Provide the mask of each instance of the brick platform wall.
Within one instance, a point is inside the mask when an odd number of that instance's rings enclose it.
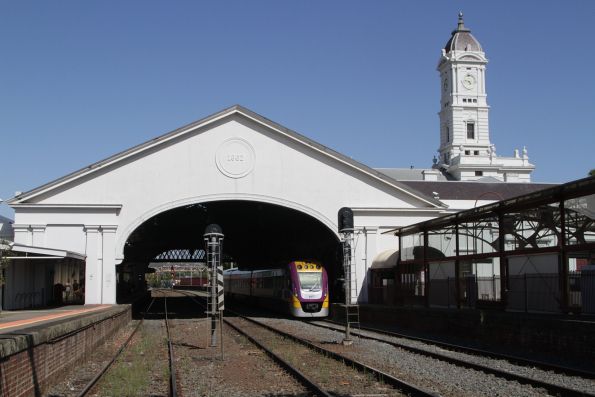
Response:
[[[71,368],[79,362],[96,347],[122,327],[131,321],[131,310],[129,306],[127,309],[115,314],[77,332],[70,333],[36,344],[32,335],[24,335],[27,340],[27,349],[3,358],[0,362],[0,396],[6,397],[37,396],[42,396],[44,387],[50,384],[64,371]]]

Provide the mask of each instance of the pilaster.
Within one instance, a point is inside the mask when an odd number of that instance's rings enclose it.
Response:
[[[365,239],[364,266],[361,273],[362,275],[361,281],[362,279],[361,291],[360,293],[362,302],[369,302],[369,289],[371,281],[369,272],[373,259],[378,255],[378,228],[366,226],[363,230]]]
[[[32,245],[32,235],[30,231],[30,225],[26,224],[13,224],[14,238],[14,242],[17,243],[27,245]]]
[[[117,282],[116,277],[115,250],[115,237],[117,226],[113,225],[105,226],[101,226],[102,238],[102,276],[102,283],[103,287],[102,304],[116,304],[116,286]]]
[[[40,247],[44,247],[45,245],[45,235],[46,225],[30,225],[31,235],[31,245],[33,246]]]
[[[85,304],[98,304],[102,303],[102,266],[100,257],[101,243],[100,227],[97,225],[85,225],[84,230],[86,234],[86,250],[85,287]]]

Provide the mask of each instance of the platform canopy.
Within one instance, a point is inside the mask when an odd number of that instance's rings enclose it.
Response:
[[[10,253],[7,259],[60,259],[69,258],[81,260],[85,260],[86,256],[84,254],[63,250],[51,248],[39,247],[32,246],[16,243],[9,243]]]

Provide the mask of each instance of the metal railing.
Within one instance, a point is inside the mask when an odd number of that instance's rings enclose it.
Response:
[[[587,298],[595,296],[595,274],[582,274],[578,271],[568,273],[568,296],[569,308],[562,308],[563,301],[560,295],[560,280],[557,273],[527,273],[519,275],[511,275],[508,280],[507,301],[506,309],[512,311],[558,313],[567,309],[574,311],[580,311]],[[430,282],[429,301],[430,306],[441,307],[456,307],[458,302],[460,306],[475,308],[483,302],[497,302],[501,300],[500,276],[484,277],[469,276],[460,279],[459,291],[461,296],[457,299],[456,293],[456,278],[434,279]]]

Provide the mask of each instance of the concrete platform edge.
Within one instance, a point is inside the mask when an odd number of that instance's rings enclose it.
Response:
[[[17,330],[0,335],[0,360],[42,344],[47,343],[69,334],[96,322],[121,315],[131,310],[131,305],[127,304],[123,305],[118,305],[99,312],[93,312],[89,314],[66,319],[62,319],[50,324],[42,324],[23,329]]]

